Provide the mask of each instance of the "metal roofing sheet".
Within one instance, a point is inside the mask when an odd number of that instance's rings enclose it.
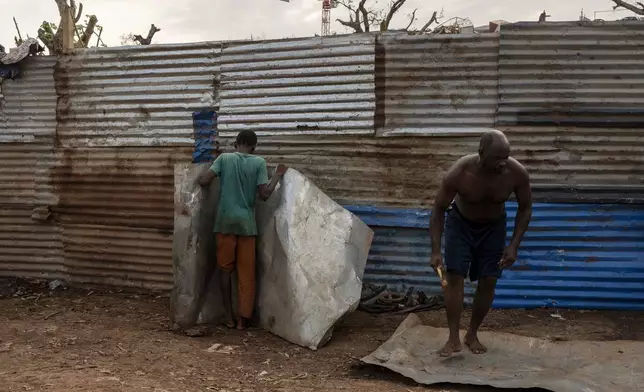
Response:
[[[1,206],[0,211],[0,246],[2,250],[0,254],[0,276],[45,278],[52,279],[65,278],[64,256],[61,230],[55,222],[49,221],[38,221],[32,219],[33,207],[29,206]]]
[[[376,63],[376,92],[378,103],[384,105],[384,113],[376,113],[379,136],[481,133],[494,127],[498,95],[498,64],[499,38],[497,34],[453,35],[430,35],[412,36],[405,34],[379,36]]]
[[[37,56],[25,59],[21,64],[22,77],[15,80],[5,80],[1,82],[3,99],[2,109],[5,120],[5,127],[0,135],[0,143],[11,142],[30,143],[48,141],[54,136],[56,128],[56,95],[53,75],[56,57],[50,56]]]
[[[259,135],[286,134],[373,134],[375,101],[374,88],[374,76],[375,38],[371,35],[351,35],[339,37],[325,37],[252,43],[233,43],[223,46],[221,62],[221,108],[218,121],[218,128],[221,135],[229,137],[244,129],[256,130]]]
[[[61,57],[56,69],[56,86],[59,97],[57,108],[58,120],[58,140],[62,146],[69,147],[189,145],[193,143],[192,111],[216,107],[218,103],[220,44],[211,42],[201,43],[174,45],[157,45],[79,50],[72,56]]]
[[[191,161],[192,148],[150,147],[116,147],[112,148],[61,148],[56,151],[57,160],[51,174],[54,190],[59,200],[53,208],[59,221],[72,223],[162,229],[171,232],[173,224],[173,168],[175,163]]]
[[[499,124],[532,126],[537,125],[552,125],[600,128],[644,127],[644,113],[641,108],[644,98],[644,74],[640,71],[644,66],[644,23],[586,23],[566,22],[545,24],[533,23],[522,23],[504,26],[501,30],[499,67],[500,79],[499,113],[498,118]]]
[[[173,284],[172,263],[172,231],[135,227],[109,226],[63,223],[63,241],[65,256],[65,264],[70,281],[88,284],[102,284],[151,289],[170,290]]]

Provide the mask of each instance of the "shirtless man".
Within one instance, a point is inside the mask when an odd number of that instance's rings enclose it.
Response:
[[[531,191],[528,173],[522,165],[510,156],[510,144],[501,131],[490,131],[481,136],[478,154],[464,156],[451,167],[443,179],[436,198],[430,222],[432,248],[431,265],[434,269],[443,268],[443,257],[441,253],[441,238],[445,227],[446,286],[444,292],[449,331],[447,344],[438,352],[442,356],[447,357],[462,350],[459,328],[464,292],[464,279],[468,274],[471,281],[478,281],[469,328],[464,338],[465,345],[475,354],[482,354],[488,350],[478,339],[477,332],[492,305],[497,281],[501,276],[502,269],[509,267],[515,262],[519,245],[531,219],[532,210]],[[513,192],[516,196],[518,207],[512,239],[506,248],[506,218],[505,203]]]

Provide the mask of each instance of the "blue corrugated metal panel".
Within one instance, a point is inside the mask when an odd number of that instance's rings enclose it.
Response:
[[[213,159],[213,153],[215,149],[215,140],[217,125],[217,113],[211,110],[201,110],[203,111],[193,112],[193,118],[194,140],[195,144],[193,154],[193,163],[198,163],[211,162]]]
[[[500,308],[518,308],[551,307],[601,309],[644,309],[644,205],[603,205],[542,203],[534,205],[533,218],[519,252],[519,259],[512,269],[506,270],[498,285],[494,306]],[[375,233],[364,281],[400,288],[413,286],[431,293],[440,292],[439,282],[429,266],[430,249],[428,227],[429,212],[425,210],[395,209],[349,206],[348,209],[356,214],[374,229]],[[507,203],[508,217],[508,241],[512,234],[516,203]]]

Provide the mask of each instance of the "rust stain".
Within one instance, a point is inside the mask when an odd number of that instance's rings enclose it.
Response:
[[[114,148],[90,149],[60,149],[61,159],[53,171],[53,185],[59,197],[59,204],[54,208],[55,216],[60,222],[114,226],[145,228],[157,230],[161,232],[171,232],[173,225],[173,190],[174,186],[173,173],[174,163],[184,159],[177,159],[180,155],[187,161],[190,155],[190,148],[175,149],[166,148],[131,147]]]
[[[69,96],[69,84],[70,78],[64,64],[72,61],[68,58],[62,56],[56,63],[54,67],[54,81],[57,98],[56,109],[56,129],[54,139],[54,146],[61,146],[61,138],[62,134],[70,115],[71,109],[71,104]]]
[[[596,257],[592,256],[590,257],[588,257],[585,261],[588,263],[592,263],[601,261]]]

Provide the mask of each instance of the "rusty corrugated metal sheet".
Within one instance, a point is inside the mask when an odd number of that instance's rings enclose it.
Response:
[[[10,204],[24,206],[38,204],[37,184],[46,180],[47,172],[38,169],[47,165],[52,155],[52,148],[56,127],[56,95],[53,75],[56,57],[39,56],[27,58],[22,64],[22,78],[14,80],[6,80],[2,82],[3,100],[3,116],[6,121],[6,128],[0,134],[0,205]]]
[[[644,24],[617,22],[581,24],[575,22],[560,23],[522,23],[504,26],[501,32],[500,47],[500,89],[498,116],[499,128],[516,137],[524,138],[525,144],[516,147],[533,169],[532,174],[536,181],[545,184],[560,200],[565,188],[595,186],[614,190],[611,201],[634,185],[644,186],[644,139],[641,132],[644,127],[644,112],[641,107],[644,100],[644,50]],[[570,190],[569,200],[583,200],[583,195]]]
[[[65,261],[70,279],[77,282],[159,289],[171,287],[172,275],[172,247],[174,175],[174,163],[191,161],[192,148],[152,147],[74,148],[60,147],[57,151],[56,166],[52,172],[53,185],[59,201],[53,206],[54,218],[62,226]]]
[[[259,135],[340,134],[373,134],[375,101],[374,78],[375,37],[371,35],[352,35],[346,36],[229,44],[223,46],[221,63],[221,108],[218,121],[220,134],[225,137],[235,136],[242,129],[254,129]]]
[[[442,174],[465,151],[475,151],[477,141],[473,138],[376,138],[368,136],[323,136],[260,137],[256,153],[266,158],[269,164],[285,163],[303,173],[310,178],[326,193],[335,200],[344,204],[353,204],[410,207],[425,207],[431,204]]]
[[[89,284],[103,284],[139,288],[169,290],[173,284],[172,261],[172,229],[164,230],[135,227],[63,223],[63,240],[65,256],[65,265],[71,282]],[[172,220],[172,209],[170,213]]]
[[[535,23],[522,23],[504,26],[501,33],[500,56],[500,87],[499,124],[534,126],[545,125],[602,128],[643,127],[644,123],[644,111],[640,108],[644,102],[644,75],[641,71],[644,66],[644,52],[641,48],[644,43],[644,24],[618,22],[581,24],[573,22],[543,24]]]
[[[383,105],[384,109],[376,113],[377,131],[380,136],[461,134],[478,134],[494,127],[498,92],[498,61],[499,39],[498,34],[454,35],[430,35],[412,36],[405,34],[387,35],[378,37],[376,64],[376,86],[379,105]]]
[[[0,265],[0,276],[48,278],[48,279],[65,278],[64,256],[61,231],[57,224],[51,221],[39,221],[32,219],[33,206],[10,206],[2,205],[0,209]]]
[[[46,209],[37,214],[38,208],[47,205],[45,193],[49,179],[49,171],[53,158],[53,142],[56,129],[56,95],[53,76],[56,57],[39,56],[28,58],[21,63],[23,77],[14,81],[6,80],[2,82],[3,117],[6,127],[0,130],[0,236],[2,250],[0,254],[0,276],[13,276],[47,278],[64,278],[65,272],[61,229],[57,224],[47,219]]]
[[[408,137],[376,138],[365,136],[326,136],[322,138],[316,136],[260,137],[256,153],[265,157],[270,164],[284,163],[299,170],[310,178],[331,197],[343,204],[389,206],[412,208],[427,208],[431,206],[443,175],[461,156],[478,152],[479,136]],[[575,163],[574,159],[564,160],[565,154],[556,151],[556,135],[547,129],[528,132],[510,130],[508,134],[513,150],[513,156],[525,165],[531,175],[536,200],[552,200],[551,196],[557,194],[557,201],[572,201],[577,193],[573,190],[567,191],[560,184],[561,191],[554,192],[549,183],[569,184],[571,180],[589,184],[599,174],[609,178],[609,172],[593,174],[593,166],[586,167],[581,163]],[[594,191],[586,194],[596,202],[602,194]],[[611,148],[602,144],[594,147],[599,150]],[[643,169],[633,167],[634,176]],[[602,158],[595,156],[596,163]],[[611,166],[608,161],[604,167]]]
[[[57,107],[58,121],[55,167],[51,170],[52,188],[57,200],[53,207],[54,217],[62,227],[66,266],[71,281],[151,288],[171,288],[173,204],[173,167],[176,162],[190,162],[194,146],[193,111],[218,108],[219,65],[221,46],[217,43],[176,44],[84,50],[60,59],[55,76],[59,99]]]
[[[53,208],[56,218],[63,223],[137,227],[171,231],[173,223],[173,167],[176,162],[190,162],[192,149],[188,147],[184,148],[116,147],[114,148],[61,148],[57,150],[57,161],[52,173],[53,185],[59,201]]]
[[[58,143],[65,147],[134,146],[158,146],[191,145],[193,141],[192,112],[200,109],[217,107],[218,101],[219,65],[221,46],[218,42],[171,45],[158,45],[92,49],[77,51],[74,55],[61,58],[56,70],[56,85],[59,98],[57,109],[58,117]]]

